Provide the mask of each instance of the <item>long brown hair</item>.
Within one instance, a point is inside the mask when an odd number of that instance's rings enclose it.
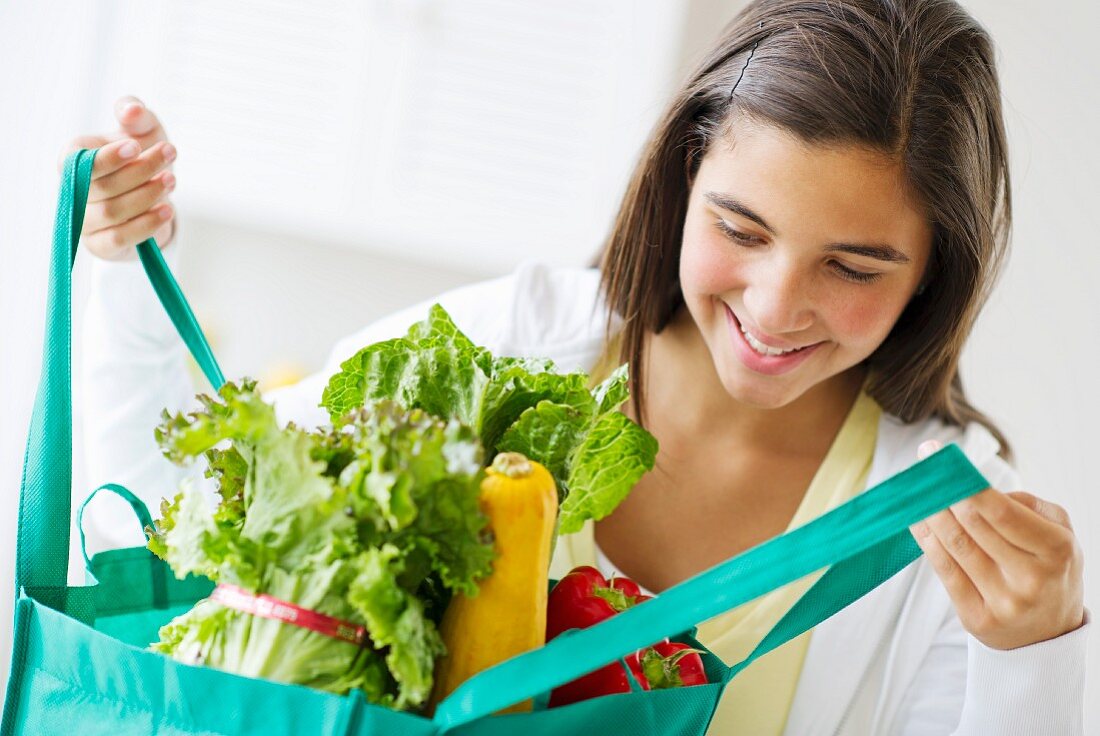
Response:
[[[634,415],[645,422],[643,348],[647,333],[661,332],[683,302],[678,275],[681,239],[693,175],[712,144],[729,133],[738,116],[784,129],[815,145],[861,145],[902,163],[910,186],[932,217],[933,245],[924,290],[913,297],[882,344],[867,360],[867,392],[888,412],[908,423],[934,416],[959,427],[974,420],[988,428],[1001,444],[1001,456],[1011,462],[1012,451],[1003,433],[967,400],[959,374],[959,354],[997,278],[1008,249],[1011,222],[1011,189],[994,48],[986,31],[953,0],[758,0],[749,4],[731,21],[676,94],[650,136],[632,176],[600,260],[602,291],[613,313],[623,320],[620,359],[630,364]]]

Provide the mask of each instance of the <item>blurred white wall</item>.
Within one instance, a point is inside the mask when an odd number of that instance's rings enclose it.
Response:
[[[1100,311],[1100,241],[1096,234],[1100,151],[1093,131],[1100,116],[1096,7],[1081,0],[1049,7],[1015,0],[969,0],[963,4],[988,27],[997,43],[1011,147],[1016,215],[1012,257],[1004,279],[979,323],[964,358],[964,377],[973,400],[1001,424],[1015,445],[1026,489],[1068,507],[1087,557],[1086,603],[1095,611],[1100,603],[1100,584],[1094,570],[1100,557],[1100,502],[1096,501],[1097,481],[1088,459],[1098,438],[1100,341],[1093,326]],[[23,445],[39,369],[47,259],[57,188],[55,159],[63,143],[79,132],[96,131],[110,122],[111,101],[125,93],[139,94],[156,110],[157,89],[94,89],[85,82],[126,54],[123,48],[105,47],[95,39],[111,37],[94,5],[45,2],[0,5],[0,101],[0,139],[8,142],[6,173],[0,179],[0,507],[0,684],[7,680],[15,522]],[[187,244],[179,275],[185,291],[210,331],[226,375],[274,376],[279,370],[304,371],[318,367],[334,341],[375,317],[453,286],[490,275],[484,266],[440,265],[331,239],[231,225],[182,211],[181,242]],[[680,43],[677,78],[739,6],[737,2],[690,0]],[[1090,653],[1091,688],[1100,680],[1100,643],[1093,637]],[[1100,734],[1100,705],[1089,702],[1086,732]],[[83,266],[78,258],[76,306],[77,320],[84,293]],[[126,3],[111,3],[114,18]],[[83,496],[77,467],[76,493]]]

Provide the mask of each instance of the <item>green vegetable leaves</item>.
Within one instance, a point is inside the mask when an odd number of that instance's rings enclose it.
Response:
[[[441,602],[455,590],[476,593],[478,580],[490,574],[494,552],[486,518],[478,504],[482,466],[482,448],[471,427],[383,401],[347,413],[335,427],[306,432],[292,424],[280,428],[271,407],[257,394],[253,380],[224,384],[217,401],[205,396],[204,408],[187,416],[166,414],[155,436],[166,456],[181,463],[203,453],[219,489],[216,508],[197,489],[186,487],[162,508],[162,517],[149,545],[181,577],[191,571],[368,627],[372,647],[363,648],[298,627],[255,617],[207,600],[163,628],[155,649],[188,662],[199,662],[237,673],[342,692],[359,686],[373,702],[409,709],[420,705],[430,693],[435,658],[443,651],[436,624]]]
[[[489,575],[494,554],[485,516],[478,503],[483,462],[482,447],[471,429],[456,420],[443,421],[418,410],[406,411],[394,402],[382,401],[370,408],[351,411],[325,437],[330,446],[338,444],[350,450],[355,458],[342,469],[336,481],[358,524],[359,539],[372,546],[395,544],[422,573],[411,583],[419,584],[428,571],[434,571],[447,588],[476,595],[476,580]]]
[[[373,344],[364,348],[341,366],[342,370],[332,377],[322,396],[322,405],[327,408],[334,424],[349,411],[373,400],[394,400],[409,408],[420,408],[437,417],[455,418],[472,427],[477,417],[477,409],[491,366],[491,358],[487,352],[473,345],[454,325],[441,307],[434,307],[427,320],[413,326],[406,337]]]
[[[380,548],[371,549],[363,554],[358,575],[352,582],[348,594],[349,601],[363,615],[375,646],[389,648],[385,663],[401,687],[395,706],[400,708],[421,703],[430,695],[435,658],[446,651],[437,628],[424,614],[424,603],[397,582],[402,569],[402,552],[395,546],[387,544]]]
[[[571,459],[568,481],[569,493],[560,507],[559,520],[561,534],[579,531],[586,519],[599,519],[609,514],[626,496],[640,477],[652,467],[657,450],[657,440],[620,413],[608,412],[597,417],[574,452]]]
[[[491,574],[494,542],[478,500],[484,465],[500,451],[518,451],[548,468],[559,488],[559,530],[566,534],[610,513],[655,461],[657,440],[617,410],[628,397],[626,366],[590,391],[585,373],[558,373],[550,360],[493,356],[461,333],[438,304],[426,320],[412,326],[405,337],[369,345],[343,364],[324,390],[321,402],[331,415],[331,427],[306,431],[290,423],[283,428],[251,380],[223,384],[216,397],[202,396],[202,408],[185,416],[164,413],[154,435],[167,458],[181,465],[203,455],[218,491],[215,499],[188,485],[171,501],[166,500],[148,548],[168,562],[179,577],[193,572],[367,627],[370,643],[364,648],[289,624],[253,616],[208,599],[164,627],[154,649],[187,662],[199,662],[241,674],[342,692],[360,687],[371,702],[412,710],[423,704],[431,692],[434,662],[444,649],[436,626],[453,592],[477,595],[478,581]]]
[[[442,418],[457,418],[475,428],[489,460],[501,451],[518,451],[547,467],[555,479],[561,501],[560,532],[578,532],[585,520],[603,518],[617,506],[643,474],[652,468],[658,446],[653,436],[616,411],[628,397],[628,378],[625,364],[589,392],[585,373],[557,373],[552,360],[493,356],[463,336],[440,305],[433,305],[426,320],[412,326],[406,336],[368,346],[343,363],[322,394],[322,404],[335,422],[365,401],[386,397]]]

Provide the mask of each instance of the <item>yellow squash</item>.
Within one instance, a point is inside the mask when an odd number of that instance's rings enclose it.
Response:
[[[435,706],[463,682],[479,672],[516,655],[542,646],[545,642],[550,551],[557,513],[557,493],[554,480],[546,468],[518,453],[506,452],[496,455],[481,485],[480,502],[489,519],[497,554],[491,574],[481,582],[476,597],[455,594],[444,615],[439,628],[448,652],[437,662],[429,710],[434,711]],[[500,712],[528,712],[532,706],[529,699]]]

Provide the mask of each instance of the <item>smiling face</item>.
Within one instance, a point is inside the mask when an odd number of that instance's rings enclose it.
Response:
[[[902,165],[866,148],[812,146],[776,128],[745,122],[735,128],[735,144],[719,140],[702,160],[693,182],[683,233],[679,278],[687,307],[710,353],[719,379],[731,398],[758,408],[785,406],[817,385],[860,364],[884,341],[921,281],[931,250],[932,226],[905,186]],[[770,349],[801,349],[781,356],[766,355]]]

